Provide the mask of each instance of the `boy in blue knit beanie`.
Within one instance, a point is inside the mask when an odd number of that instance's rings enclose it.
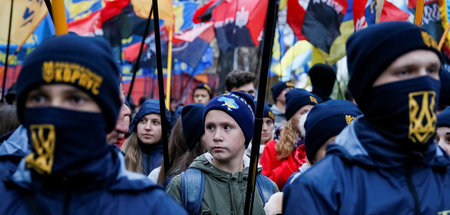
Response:
[[[450,211],[450,158],[444,150],[438,146],[434,140],[437,118],[435,113],[439,98],[440,86],[439,76],[443,59],[434,38],[422,28],[407,22],[382,22],[358,31],[350,36],[346,45],[348,70],[350,75],[348,88],[363,115],[355,119],[341,131],[333,143],[327,147],[326,157],[314,164],[312,168],[301,175],[284,191],[286,197],[283,203],[284,214],[443,214]]]
[[[114,129],[121,104],[119,93],[119,69],[114,61],[110,47],[106,42],[96,38],[81,37],[74,34],[51,37],[46,40],[25,58],[17,83],[17,113],[22,124],[27,130],[28,141],[31,146],[31,153],[22,159],[16,171],[10,175],[5,172],[5,168],[0,163],[0,195],[3,199],[0,205],[0,214],[33,214],[37,211],[43,214],[119,214],[137,213],[150,210],[152,214],[185,214],[184,210],[155,185],[148,181],[145,176],[132,173],[125,169],[124,157],[115,145],[108,144],[106,134]]]
[[[204,121],[206,145],[208,152],[196,158],[187,170],[180,175],[176,176],[167,187],[167,191],[173,198],[179,202],[192,214],[199,214],[199,210],[202,214],[242,214],[244,210],[245,195],[243,195],[247,185],[248,169],[250,160],[244,153],[245,149],[253,137],[254,105],[253,99],[249,94],[235,91],[223,94],[211,100],[206,107],[204,111]],[[253,209],[253,214],[264,214],[263,205],[267,201],[261,193],[255,191],[255,199]],[[276,185],[266,177],[258,173],[260,179],[270,186],[263,192],[273,193],[277,191]],[[201,196],[197,202],[198,209],[191,208],[190,204],[186,204],[186,200],[184,196],[197,196],[197,194]],[[196,172],[201,175],[204,179],[196,180]],[[203,184],[194,185],[196,181],[204,181]]]

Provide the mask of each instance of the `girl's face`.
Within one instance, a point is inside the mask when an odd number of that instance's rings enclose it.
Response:
[[[162,136],[161,119],[160,115],[158,114],[148,114],[146,115],[140,119],[137,125],[137,134],[138,138],[142,143],[147,144],[154,144],[160,141]]]

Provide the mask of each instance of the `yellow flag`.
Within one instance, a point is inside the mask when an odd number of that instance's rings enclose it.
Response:
[[[16,44],[20,47],[25,42],[42,20],[48,12],[44,2],[44,0],[14,0],[11,28],[11,35],[10,39],[12,44]],[[2,11],[0,14],[0,44],[6,44],[8,37],[8,29],[9,25],[11,4],[11,0],[2,1]]]
[[[331,65],[335,64],[335,63],[346,55],[346,42],[347,40],[354,31],[353,23],[353,19],[348,21],[344,22],[341,23],[340,30],[341,35],[340,36],[336,38],[331,47],[330,50],[329,56],[328,56],[326,61]]]
[[[167,27],[171,27],[172,26],[174,22],[173,11],[173,0],[158,0],[158,10],[159,18],[164,20]],[[152,5],[152,0],[131,0],[134,10],[137,15],[138,16],[142,18],[148,18],[149,13]]]

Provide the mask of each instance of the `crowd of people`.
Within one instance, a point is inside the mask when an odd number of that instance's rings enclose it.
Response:
[[[211,87],[203,83],[197,85],[192,92],[194,103],[180,107],[175,111],[161,110],[159,100],[143,98],[136,108],[124,99],[119,68],[115,63],[109,45],[100,39],[68,34],[47,39],[26,57],[16,84],[7,93],[8,104],[0,106],[0,197],[0,214],[244,214],[245,199],[250,162],[250,148],[260,145],[260,160],[257,172],[252,214],[450,214],[450,109],[449,72],[443,69],[444,60],[434,39],[420,27],[406,22],[384,22],[353,33],[346,43],[348,71],[350,78],[348,85],[348,101],[333,99],[331,95],[336,77],[333,67],[325,64],[315,64],[309,72],[313,90],[297,89],[292,82],[279,82],[270,87],[274,104],[264,104],[260,144],[253,144],[255,113],[256,100],[255,77],[253,73],[244,71],[231,71],[225,81],[227,92],[217,96]],[[169,134],[167,162],[163,162],[163,124],[170,128]]]

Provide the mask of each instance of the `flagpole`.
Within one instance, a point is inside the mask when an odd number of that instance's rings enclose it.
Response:
[[[422,25],[422,21],[424,5],[424,0],[417,0],[416,9],[415,19],[415,23],[417,26],[421,26]]]
[[[50,0],[44,0],[46,6],[52,20],[54,22],[53,14]]]
[[[6,82],[7,73],[8,69],[8,61],[10,45],[10,40],[12,23],[13,5],[14,0],[11,0],[10,14],[8,30],[7,45],[6,51],[5,62],[3,73],[2,93],[1,96],[1,103],[3,103],[5,94]]]
[[[169,26],[169,34],[168,53],[167,71],[166,90],[166,106],[170,111],[170,105],[171,87],[171,78],[172,60],[172,46],[173,34],[174,26],[173,24],[170,28]]]
[[[446,27],[441,38],[438,46],[438,50],[441,50],[445,41],[446,36],[447,37],[450,27],[450,22],[449,22]]]
[[[156,52],[157,62],[158,84],[159,92],[160,114],[161,112],[162,138],[163,147],[164,165],[165,167],[169,167],[168,144],[168,133],[169,129],[167,123],[168,119],[167,119],[165,114],[164,95],[163,73],[162,66],[162,56],[161,51],[160,34],[159,21],[158,4],[158,0],[152,0],[153,4],[154,21],[155,39]],[[168,168],[165,168],[165,174],[167,174]]]
[[[260,79],[258,89],[258,95],[256,113],[255,120],[255,124],[253,136],[249,170],[246,194],[244,214],[252,214],[253,210],[254,193],[255,189],[257,169],[258,164],[259,152],[261,138],[261,134],[263,118],[263,113],[266,90],[266,86],[271,58],[273,44],[276,24],[277,20],[277,15],[279,4],[279,0],[268,0],[268,4],[266,16],[263,40],[263,51],[261,68],[260,73]]]
[[[54,22],[56,35],[61,35],[66,34],[68,33],[68,29],[67,24],[65,11],[64,4],[63,0],[53,0],[52,12],[54,17],[53,22]]]
[[[375,23],[379,23],[380,18],[384,4],[385,0],[376,0],[377,4],[376,8],[376,12]]]
[[[130,101],[130,99],[134,85],[136,74],[140,66],[141,57],[143,50],[143,45],[144,47],[146,37],[149,31],[149,26],[153,11],[153,4],[152,7],[150,9],[149,16],[146,22],[146,25],[144,30],[144,34],[142,38],[139,50],[137,59],[132,69],[132,77],[126,99],[128,101]]]

